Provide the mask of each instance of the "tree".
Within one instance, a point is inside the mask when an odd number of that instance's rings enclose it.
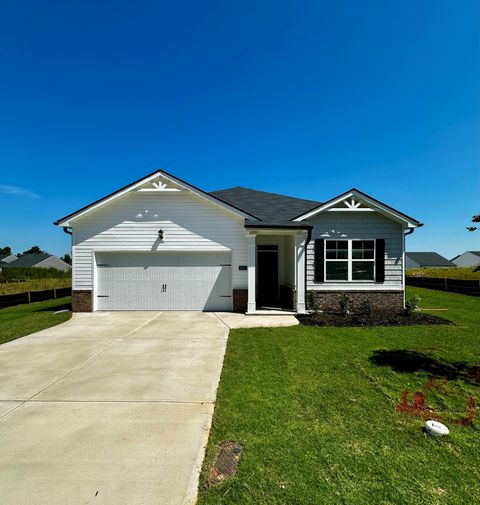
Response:
[[[476,215],[475,214],[472,218],[472,223],[480,223],[480,214]],[[476,231],[478,227],[476,226],[470,226],[466,228],[468,229],[467,230],[471,232]]]
[[[5,255],[3,254],[10,255],[12,254],[11,248],[12,247],[6,246],[2,248],[0,248],[0,254]]]
[[[23,252],[22,255],[29,254],[45,254],[45,251],[41,250],[38,246],[34,246],[29,249]]]
[[[62,260],[67,263],[67,264],[72,265],[72,262],[71,255],[67,253],[65,255],[60,258]]]

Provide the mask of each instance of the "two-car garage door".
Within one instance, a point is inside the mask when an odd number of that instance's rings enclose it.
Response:
[[[231,264],[230,253],[202,252],[189,253],[185,252],[175,253],[162,252],[158,253],[97,253],[97,279],[96,284],[97,310],[188,310],[227,311],[231,310]]]

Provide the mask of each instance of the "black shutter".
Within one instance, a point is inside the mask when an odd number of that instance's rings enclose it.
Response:
[[[314,258],[314,282],[319,283],[324,281],[324,239],[315,239]]]
[[[376,248],[375,252],[376,264],[376,282],[385,282],[385,239],[376,239]]]

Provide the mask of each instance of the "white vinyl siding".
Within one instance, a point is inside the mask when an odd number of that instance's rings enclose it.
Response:
[[[399,290],[403,289],[403,269],[402,265],[403,241],[403,229],[400,224],[374,212],[324,212],[308,219],[310,223],[314,225],[312,232],[312,237],[307,249],[307,290],[313,290]],[[385,282],[381,283],[353,282],[334,282],[314,283],[314,247],[315,239],[343,240],[348,239],[369,240],[379,238],[385,239]]]
[[[77,220],[73,227],[73,289],[93,289],[94,252],[108,251],[117,252],[131,252],[196,251],[231,252],[232,274],[232,288],[247,288],[247,272],[239,269],[239,265],[247,265],[247,240],[244,228],[244,219],[188,191],[167,193],[133,192]],[[164,240],[160,241],[157,234],[161,228],[164,232]]]

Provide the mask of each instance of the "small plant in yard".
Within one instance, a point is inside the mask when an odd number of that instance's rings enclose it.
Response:
[[[421,299],[420,297],[414,294],[412,296],[408,298],[405,304],[405,311],[407,315],[409,315],[413,312],[417,310],[418,310]]]
[[[369,299],[367,298],[361,302],[361,303],[359,308],[361,313],[365,314],[365,315],[370,317],[372,314],[373,310],[372,305]]]
[[[347,294],[343,293],[339,295],[339,300],[340,312],[342,316],[346,316],[350,314],[351,310],[351,301]]]

